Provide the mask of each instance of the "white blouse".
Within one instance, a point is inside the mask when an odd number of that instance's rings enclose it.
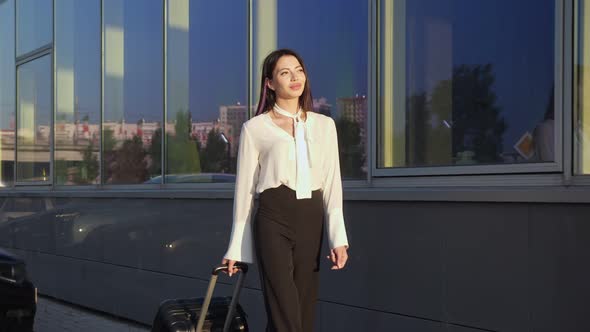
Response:
[[[247,263],[254,263],[254,248],[251,229],[251,222],[253,218],[253,199],[266,189],[278,187],[283,184],[296,191],[296,153],[295,139],[272,120],[269,113],[263,113],[243,123],[241,130],[239,143],[233,212],[233,223],[229,246],[224,258]],[[333,118],[314,112],[307,112],[306,126],[311,180],[311,191],[321,189],[324,205],[324,212],[330,249],[348,245],[342,209],[343,199],[336,127]]]

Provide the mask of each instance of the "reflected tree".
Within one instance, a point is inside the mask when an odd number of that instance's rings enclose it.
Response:
[[[92,142],[80,151],[83,160],[74,160],[56,159],[54,167],[56,180],[56,183],[60,185],[67,185],[72,184],[81,185],[94,184],[99,174],[99,170],[98,151],[94,149],[96,147]]]
[[[104,172],[103,176],[105,183],[111,182],[113,171],[111,167],[115,159],[115,152],[114,150],[117,142],[115,141],[113,129],[105,128],[102,133],[103,155],[102,163]]]
[[[149,167],[149,174],[153,176],[161,175],[162,151],[162,128],[158,128],[153,132],[151,139],[151,144],[148,148],[147,151],[151,161]]]
[[[409,96],[407,100],[408,128],[407,154],[409,165],[447,165],[455,163],[491,163],[501,161],[503,136],[507,128],[506,120],[501,116],[501,109],[497,104],[497,97],[493,89],[495,79],[491,63],[486,65],[462,65],[454,68],[452,78],[448,80],[442,80],[435,86],[429,98],[425,92]]]
[[[91,142],[82,152],[82,161],[79,166],[73,181],[77,184],[89,184],[94,183],[97,178],[99,174],[99,163],[97,154],[95,150],[94,144]]]
[[[414,166],[428,164],[428,157],[427,148],[430,143],[425,137],[425,134],[429,129],[427,125],[429,114],[428,100],[425,92],[420,94],[410,96],[407,101],[408,127],[408,135],[407,139],[408,149],[407,160],[409,164],[406,166]]]
[[[114,152],[115,156],[115,160],[112,165],[112,183],[142,183],[148,179],[148,171],[146,159],[146,152],[143,147],[143,142],[139,136],[135,135],[132,139],[128,139],[124,141],[121,147]]]
[[[364,148],[361,142],[361,129],[359,123],[350,120],[344,117],[341,117],[335,121],[338,135],[338,146],[340,158],[341,170],[343,178],[358,178],[364,176],[364,173],[362,167],[365,161],[365,155]]]
[[[189,112],[179,111],[176,113],[175,132],[175,136],[169,135],[167,137],[167,174],[200,173],[201,171],[201,162],[199,154],[197,141],[191,137],[191,125]]]
[[[454,156],[461,152],[469,150],[473,151],[474,160],[480,163],[487,163],[501,161],[503,135],[507,128],[506,122],[501,115],[501,110],[497,104],[497,97],[493,89],[495,78],[491,64],[484,65],[461,65],[453,70],[452,94],[453,98],[453,133],[452,143]]]
[[[223,140],[218,129],[214,128],[207,134],[207,144],[201,151],[202,158],[201,163],[203,172],[229,172],[228,148],[227,144]]]

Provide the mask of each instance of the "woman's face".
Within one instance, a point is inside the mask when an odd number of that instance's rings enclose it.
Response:
[[[273,79],[267,82],[269,88],[275,91],[277,99],[290,99],[299,98],[302,94],[305,86],[306,78],[303,68],[295,56],[285,55],[278,60],[274,70],[273,71]]]

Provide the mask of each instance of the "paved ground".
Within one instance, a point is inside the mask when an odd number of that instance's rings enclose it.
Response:
[[[89,310],[73,305],[59,301],[55,299],[43,296],[39,296],[35,321],[35,332],[53,332],[76,331],[100,332],[107,331],[140,332],[150,331],[150,327],[125,320],[102,313]]]

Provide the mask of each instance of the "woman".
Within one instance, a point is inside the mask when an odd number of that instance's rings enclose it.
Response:
[[[252,263],[256,254],[268,319],[267,331],[294,332],[313,331],[315,307],[318,292],[320,252],[325,219],[331,252],[327,258],[331,260],[333,270],[341,269],[346,265],[348,244],[342,210],[342,190],[336,129],[334,121],[329,117],[313,112],[311,92],[302,59],[293,50],[281,49],[270,53],[263,62],[260,99],[256,116],[244,123],[240,134],[233,214],[233,224],[229,247],[221,263],[229,265],[229,276],[236,272],[234,264],[238,262]],[[259,205],[251,228],[253,197],[259,194]]]

